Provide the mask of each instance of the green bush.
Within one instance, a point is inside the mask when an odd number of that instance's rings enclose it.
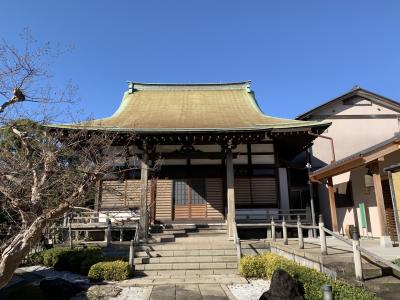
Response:
[[[131,271],[128,262],[120,260],[114,261],[99,262],[91,266],[91,267],[88,273],[88,276],[91,281],[99,281],[103,280],[118,281],[125,280],[129,278],[131,274]]]
[[[272,253],[265,253],[265,254],[254,256],[244,256],[240,262],[240,272],[242,276],[249,277],[266,278],[270,280],[274,271],[279,268],[284,270],[287,272],[294,278],[303,284],[306,300],[318,300],[323,298],[322,287],[324,284],[328,284],[332,285],[334,298],[338,300],[342,299],[367,300],[374,300],[378,299],[375,295],[361,288],[354,287],[342,281],[328,278],[325,274],[306,267]]]
[[[42,252],[38,252],[31,254],[29,260],[32,265],[42,265],[43,263],[43,257]]]
[[[397,259],[393,260],[393,263],[399,266],[400,266],[400,258],[395,258]]]
[[[103,260],[102,254],[100,248],[76,248],[72,249],[64,247],[59,247],[46,250],[41,253],[43,263],[45,266],[52,267],[57,270],[64,271],[64,270],[85,275],[87,275],[91,265]]]

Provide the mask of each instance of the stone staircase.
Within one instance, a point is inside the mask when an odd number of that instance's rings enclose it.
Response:
[[[136,247],[134,263],[137,274],[149,276],[160,275],[213,275],[236,274],[238,269],[238,264],[235,244],[228,239],[226,226],[221,224],[215,225],[189,225],[173,224],[175,225],[153,226],[151,230],[151,238],[147,244]]]

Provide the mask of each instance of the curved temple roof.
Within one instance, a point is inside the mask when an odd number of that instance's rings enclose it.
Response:
[[[260,109],[250,88],[250,81],[236,83],[180,84],[129,83],[129,91],[125,92],[121,105],[115,113],[110,117],[72,125],[54,125],[55,127],[70,128],[82,128],[100,130],[150,132],[216,131],[239,131],[309,127],[327,127],[328,123],[302,121],[277,118],[265,115]]]

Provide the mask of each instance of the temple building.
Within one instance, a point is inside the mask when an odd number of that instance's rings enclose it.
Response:
[[[312,141],[331,124],[327,122],[292,120],[267,116],[261,111],[249,81],[244,82],[201,84],[156,84],[131,82],[123,97],[121,105],[111,117],[95,120],[85,124],[85,128],[90,130],[109,131],[120,137],[115,143],[115,148],[124,147],[125,158],[115,164],[115,168],[126,169],[123,173],[107,177],[98,184],[96,207],[99,211],[114,211],[121,214],[141,208],[140,201],[143,184],[147,193],[147,204],[151,222],[158,223],[183,222],[214,222],[227,223],[230,230],[232,222],[249,219],[258,215],[265,219],[269,215],[278,214],[290,210],[289,200],[290,176],[287,171],[287,164],[296,155],[311,146]],[[128,168],[135,164],[134,157],[140,159],[141,169]],[[80,125],[58,125],[65,128],[79,128]],[[124,137],[133,136],[128,146]]]

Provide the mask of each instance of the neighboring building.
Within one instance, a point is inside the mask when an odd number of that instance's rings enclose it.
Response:
[[[120,146],[127,142],[124,138],[127,134],[134,133],[134,139],[126,150],[126,156],[119,167],[125,168],[130,166],[132,157],[136,154],[142,161],[142,171],[125,172],[124,176],[100,183],[96,205],[99,210],[113,210],[120,213],[140,207],[140,178],[153,178],[149,183],[149,195],[148,200],[153,222],[167,223],[174,222],[227,222],[230,229],[236,217],[246,218],[254,214],[261,214],[266,221],[268,215],[279,214],[279,209],[289,209],[289,189],[287,181],[286,163],[309,146],[315,137],[308,133],[320,134],[328,127],[329,123],[314,121],[302,121],[276,118],[264,115],[259,108],[249,82],[220,84],[157,84],[131,83],[117,112],[111,117],[94,121],[84,125],[85,129],[107,131],[113,132],[120,137]],[[161,167],[147,173],[145,166],[152,166],[161,158]],[[59,125],[65,128],[80,128],[80,125]]]
[[[362,236],[379,237],[391,234],[394,239],[393,225],[394,218],[385,214],[385,207],[390,210],[389,204],[380,203],[385,197],[385,203],[390,203],[386,198],[390,195],[387,177],[383,171],[384,167],[400,162],[400,154],[397,150],[400,112],[400,104],[394,101],[363,89],[356,87],[349,92],[301,115],[296,119],[310,121],[327,121],[333,123],[322,135],[332,138],[334,143],[335,163],[332,153],[331,144],[329,140],[317,137],[312,148],[311,162],[313,171],[311,178],[315,180],[328,179],[327,186],[324,181],[319,187],[319,204],[321,213],[328,218],[334,231],[338,231],[344,234],[350,225],[359,225]],[[329,190],[335,194],[335,201],[329,201]],[[370,180],[369,175],[373,175],[374,181]],[[334,220],[329,220],[332,214]],[[334,186],[329,189],[330,185]]]

